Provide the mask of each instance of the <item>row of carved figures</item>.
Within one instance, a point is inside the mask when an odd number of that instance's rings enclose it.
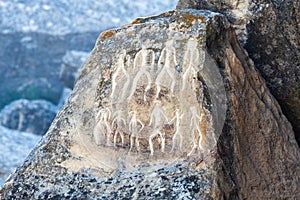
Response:
[[[153,79],[156,86],[156,97],[158,97],[161,90],[161,87],[166,79],[170,80],[170,82],[167,86],[173,95],[176,82],[176,77],[178,73],[183,73],[182,78],[181,91],[185,90],[187,86],[187,83],[191,83],[196,75],[203,67],[205,57],[205,53],[197,47],[198,42],[194,39],[189,39],[187,43],[182,66],[182,69],[175,69],[179,66],[176,57],[176,51],[173,40],[168,41],[162,50],[158,60],[157,69],[158,74],[155,76],[151,74],[151,70],[154,70],[155,60],[155,53],[152,49],[148,49],[144,47],[135,55],[132,68],[128,67],[130,58],[125,52],[121,54],[116,64],[116,68],[112,76],[112,90],[111,95],[112,99],[117,93],[120,99],[124,101],[127,96],[127,100],[131,99],[138,85],[139,80],[144,76],[147,80],[144,94],[150,89]],[[118,83],[122,91],[116,91]],[[146,100],[146,95],[144,95],[144,102]],[[129,74],[134,74],[134,77],[133,77]],[[128,95],[127,91],[130,91]]]
[[[174,113],[173,118],[169,120],[166,115],[161,105],[161,101],[155,101],[154,107],[149,115],[150,117],[150,121],[148,125],[149,126],[153,127],[152,131],[149,131],[149,133],[142,132],[145,126],[145,125],[137,116],[137,112],[133,110],[129,112],[129,120],[127,121],[123,111],[116,111],[112,118],[110,108],[104,108],[99,111],[96,117],[96,125],[94,129],[94,138],[97,144],[104,143],[109,146],[112,146],[111,141],[113,141],[113,144],[116,148],[117,139],[119,135],[123,147],[125,134],[129,135],[130,141],[130,152],[135,145],[137,151],[141,150],[140,149],[139,144],[139,138],[148,138],[150,154],[153,155],[154,151],[153,143],[153,139],[158,136],[160,137],[161,141],[161,152],[165,152],[165,138],[164,125],[174,123],[174,134],[172,140],[172,147],[171,152],[175,149],[176,140],[179,141],[179,150],[182,150],[182,143],[186,136],[185,132],[190,131],[190,136],[193,142],[192,148],[188,154],[189,157],[195,150],[197,148],[204,150],[202,144],[203,136],[201,131],[199,122],[201,122],[203,115],[201,114],[199,115],[195,106],[190,107],[190,111],[189,115],[191,116],[189,126],[191,130],[186,130],[182,124],[182,120],[185,114],[178,109]],[[141,135],[146,134],[148,135]]]

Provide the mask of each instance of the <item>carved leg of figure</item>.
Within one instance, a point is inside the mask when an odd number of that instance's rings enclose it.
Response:
[[[114,74],[112,77],[112,91],[110,97],[111,98],[113,98],[115,92],[116,86],[116,82],[117,74]]]
[[[171,81],[171,86],[170,91],[171,89],[171,94],[174,95],[174,90],[176,81],[174,73],[169,69],[168,72],[169,77],[170,75]]]
[[[139,139],[140,138],[136,137],[135,143],[137,151],[139,152],[140,151],[139,144]]]
[[[124,145],[124,135],[122,131],[119,132],[121,139],[121,144],[123,148]]]
[[[133,147],[134,143],[134,138],[133,140],[134,136],[134,135],[131,134],[130,139],[130,147],[129,151],[131,151]]]
[[[196,129],[198,130],[199,138],[199,145],[198,145],[201,150],[204,150],[204,146],[203,148],[202,143],[203,138],[202,133],[199,127]]]
[[[99,145],[101,144],[101,136],[102,132],[101,134],[101,128],[100,130],[99,124],[97,124],[94,129],[93,132],[93,134],[96,144]]]
[[[171,152],[173,152],[175,147],[176,138],[178,134],[178,133],[177,129],[172,139],[172,145]]]
[[[182,139],[183,139],[181,134],[177,129],[172,139],[172,147],[171,152],[173,152],[175,147],[176,139],[179,135],[180,138],[179,139],[179,150],[182,151]]]
[[[162,141],[161,146],[161,152],[164,152],[165,148],[165,136],[164,132],[160,132],[159,130],[158,134],[160,135]]]
[[[147,77],[148,83],[145,89],[144,94],[144,102],[146,102],[146,93],[150,90],[151,86],[152,83],[150,74],[149,73],[145,73]]]
[[[188,157],[192,155],[192,154],[195,150],[197,147],[197,145],[193,145],[193,147],[191,151],[187,154]]]
[[[122,133],[123,132],[117,129],[114,136],[114,147],[116,147],[117,139],[118,134],[119,134],[121,139],[121,144],[123,148],[124,142],[124,134]]]
[[[138,72],[133,81],[132,86],[130,93],[130,95],[128,97],[128,101],[131,100],[132,97],[136,89],[138,81],[140,78],[142,74],[141,70],[140,72]]]
[[[114,147],[116,147],[116,143],[117,137],[119,131],[117,130],[116,129],[115,134],[113,139],[114,141]]]
[[[187,80],[186,82],[185,77],[183,77],[182,86],[181,91],[184,91],[186,88]]]
[[[130,80],[128,79],[124,85],[122,94],[121,99],[122,100],[124,100],[128,89],[129,83],[130,85]]]
[[[171,86],[171,94],[174,95],[175,82],[176,81],[172,79]]]
[[[156,92],[156,98],[160,97],[159,96],[159,94],[161,90],[160,83],[161,85],[161,80],[163,77],[165,73],[164,68],[159,74],[157,77],[155,82],[157,91]]]
[[[157,130],[152,131],[154,132],[149,136],[149,143],[150,153],[151,151],[150,155],[153,156],[154,150],[153,146],[153,142],[152,141],[155,136],[156,138],[157,132]]]
[[[187,156],[191,156],[197,147],[196,141],[195,130],[196,129],[192,129],[193,139],[193,145],[192,149],[187,155]]]

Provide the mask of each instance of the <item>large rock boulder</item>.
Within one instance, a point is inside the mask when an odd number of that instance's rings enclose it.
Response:
[[[250,58],[254,61],[255,65],[266,80],[268,87],[279,103],[284,113],[292,124],[298,142],[300,145],[300,53],[300,19],[300,1],[286,0],[288,1],[271,1],[263,0],[257,1],[253,0],[247,1],[209,0],[179,0],[177,9],[184,9],[188,8],[201,9],[208,9],[225,14],[233,24],[240,41],[249,53]]]
[[[17,100],[11,103],[3,108],[0,113],[0,125],[4,126],[10,129],[42,135],[46,133],[54,118],[57,112],[58,108],[51,103],[44,100],[37,100],[29,101],[31,100],[20,99],[22,100]]]
[[[99,38],[75,85],[73,93],[40,143],[23,164],[10,178],[0,192],[0,197],[6,199],[47,199],[176,199],[295,199],[299,198],[300,153],[290,125],[245,50],[240,47],[233,30],[223,15],[209,11],[183,10],[169,12],[153,17],[136,19],[132,24],[102,33]]]

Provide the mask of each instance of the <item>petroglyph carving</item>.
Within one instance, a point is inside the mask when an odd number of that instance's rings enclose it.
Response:
[[[193,106],[193,107],[190,108],[191,114],[192,114],[190,126],[191,128],[191,132],[193,139],[193,145],[192,149],[188,155],[189,156],[194,152],[197,147],[198,147],[202,150],[204,150],[202,146],[202,140],[203,138],[199,124],[200,123],[202,119],[202,115],[199,116],[197,112],[197,108]],[[197,135],[198,133],[199,140],[197,143]]]
[[[165,47],[162,51],[158,62],[158,69],[162,69],[161,70],[157,77],[155,82],[157,90],[156,95],[156,97],[159,97],[160,89],[161,91],[161,86],[164,81],[165,78],[167,78],[166,75],[168,75],[171,80],[171,84],[170,89],[172,94],[174,94],[174,89],[176,81],[176,73],[177,71],[175,70],[177,65],[176,56],[176,51],[173,45],[174,45],[174,41],[172,40],[171,40],[167,42]]]
[[[130,94],[128,98],[129,101],[132,97],[137,87],[138,83],[142,76],[146,76],[147,80],[147,86],[145,89],[145,93],[149,90],[151,86],[152,80],[150,72],[154,67],[155,61],[155,55],[154,51],[146,48],[147,47],[142,47],[142,48],[136,55],[134,59],[134,69],[138,71],[136,75],[133,80]],[[146,101],[146,96],[145,94],[144,96],[144,100]]]
[[[199,51],[197,47],[198,44],[196,40],[194,39],[189,39],[186,46],[186,51],[184,55],[183,68],[184,72],[183,76],[182,91],[186,89],[188,83],[192,83],[192,85],[197,76],[197,73],[204,68],[203,67],[203,66],[205,55],[204,51]]]
[[[182,123],[182,118],[184,115],[185,114],[181,113],[179,109],[176,109],[175,115],[171,121],[168,123],[174,122],[172,121],[176,120],[175,123],[175,131],[174,135],[172,139],[172,147],[171,152],[174,151],[176,142],[177,139],[178,141],[177,137],[179,137],[179,150],[182,151],[183,132],[185,130],[182,130],[181,121]]]
[[[124,132],[126,132],[126,120],[124,116],[124,111],[119,110],[114,113],[114,118],[112,122],[112,127],[115,127],[114,134],[114,145],[116,148],[117,139],[118,135],[120,135],[122,147],[124,144]]]
[[[153,156],[155,151],[159,153],[167,151],[174,152],[178,150],[186,155],[190,156],[198,150],[203,151],[203,135],[200,128],[200,124],[202,119],[202,114],[199,112],[202,106],[203,92],[202,84],[197,79],[197,74],[203,67],[205,54],[203,50],[199,50],[197,40],[193,39],[189,39],[186,43],[186,49],[183,55],[183,59],[182,64],[176,60],[182,56],[176,55],[176,41],[172,40],[165,43],[165,46],[160,53],[144,46],[134,55],[123,51],[119,56],[115,65],[115,69],[112,74],[111,102],[107,107],[100,110],[96,118],[96,125],[94,128],[94,137],[97,144],[116,147],[121,146],[124,148],[129,147],[129,152],[135,151],[140,154],[148,152]],[[136,94],[144,96],[140,98],[132,97]],[[180,65],[182,70],[175,70]],[[111,120],[111,111],[113,111],[113,115]],[[154,56],[159,54],[159,59]],[[158,146],[159,150],[155,150]]]
[[[125,82],[126,83],[122,84],[123,93],[122,91],[121,99],[124,99],[126,92],[130,83],[130,77],[125,68],[125,58],[128,59],[129,59],[127,55],[126,57],[126,52],[123,52],[119,57],[118,61],[117,62],[116,69],[112,76],[112,87],[111,98],[113,98],[114,97],[116,88],[118,83],[117,84],[117,79],[121,80],[119,79],[125,78]],[[119,83],[120,85],[120,82]]]
[[[132,111],[129,113],[131,116],[131,118],[129,123],[130,141],[130,150],[128,151],[131,151],[133,147],[134,143],[135,143],[135,145],[138,152],[139,150],[139,133],[143,130],[144,126],[144,124],[138,119],[137,118],[136,113],[137,115],[136,111]],[[134,140],[135,137],[135,142]]]
[[[97,144],[101,144],[103,140],[103,138],[106,138],[106,145],[111,145],[111,136],[112,132],[109,121],[110,121],[111,113],[109,109],[107,108],[102,108],[98,113],[96,117],[96,125],[94,128],[94,132],[93,132],[95,140]]]
[[[161,102],[156,100],[155,103],[154,107],[151,113],[150,118],[149,126],[151,126],[152,122],[154,123],[153,130],[152,134],[149,137],[149,143],[150,153],[152,156],[154,152],[153,145],[153,141],[152,143],[153,138],[159,135],[161,140],[161,152],[164,152],[165,146],[165,134],[163,130],[164,122],[169,120],[167,118],[167,117],[165,114],[163,108],[162,110]]]

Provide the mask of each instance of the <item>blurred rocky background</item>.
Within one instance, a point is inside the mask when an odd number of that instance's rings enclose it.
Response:
[[[158,14],[164,11],[175,9],[177,1],[168,0],[164,1],[155,0],[151,1],[137,0],[138,1],[122,0],[103,1],[99,0],[59,0],[55,1],[45,0],[0,0],[0,72],[1,76],[0,83],[0,185],[2,185],[7,176],[21,163],[43,134],[45,134],[49,126],[71,91],[80,67],[88,57],[100,32],[128,23],[137,17]]]

